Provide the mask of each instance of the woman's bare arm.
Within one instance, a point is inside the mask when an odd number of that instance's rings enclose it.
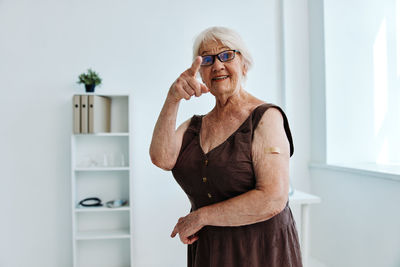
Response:
[[[149,152],[152,162],[157,166],[165,170],[171,170],[175,165],[182,143],[183,135],[190,122],[189,119],[176,129],[176,119],[180,101],[184,98],[188,100],[194,95],[198,98],[201,94],[209,92],[207,87],[196,80],[196,74],[199,70],[202,58],[201,57],[197,57],[190,68],[185,71],[178,77],[169,90],[168,94],[155,126]]]
[[[150,148],[150,156],[153,163],[157,166],[165,170],[171,170],[175,164],[177,159],[182,142],[183,135],[189,124],[190,120],[187,120],[176,129],[176,120],[179,104],[179,102],[176,102],[167,97],[154,129],[152,140]]]

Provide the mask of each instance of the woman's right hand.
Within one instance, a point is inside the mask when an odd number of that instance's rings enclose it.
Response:
[[[199,55],[193,62],[191,67],[182,73],[176,80],[169,89],[168,94],[154,129],[153,136],[150,148],[150,156],[153,163],[157,166],[165,170],[171,170],[174,166],[178,157],[182,142],[184,133],[189,125],[190,123],[190,118],[176,129],[176,119],[180,100],[183,98],[189,100],[194,95],[197,97],[204,93],[209,92],[209,89],[203,84],[196,79],[196,75],[200,68],[202,59]]]
[[[200,68],[202,60],[201,56],[197,56],[193,62],[191,67],[182,73],[175,81],[170,88],[168,95],[173,98],[178,103],[182,98],[188,100],[194,95],[197,97],[201,96],[201,94],[209,92],[209,90],[207,86],[200,82],[196,79],[196,75]]]

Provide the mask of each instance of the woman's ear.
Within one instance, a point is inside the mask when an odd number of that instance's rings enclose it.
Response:
[[[243,76],[246,76],[248,70],[246,65],[244,63],[243,65],[243,69],[242,67],[243,71],[242,72]]]

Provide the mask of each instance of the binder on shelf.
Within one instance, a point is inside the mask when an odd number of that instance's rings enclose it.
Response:
[[[81,95],[81,133],[88,133],[88,96],[86,95]]]
[[[81,133],[81,102],[80,95],[74,95],[73,98],[73,114],[74,120],[73,131],[76,135],[77,134]]]
[[[111,117],[111,99],[107,97],[94,95],[89,95],[88,98],[89,109],[88,110],[88,133],[97,133],[110,132],[111,128],[111,121],[110,123]]]

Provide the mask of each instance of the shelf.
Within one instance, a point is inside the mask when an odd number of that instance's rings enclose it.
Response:
[[[320,203],[321,201],[320,197],[303,192],[302,191],[294,190],[294,191],[293,195],[289,196],[289,203],[292,204],[307,204]]]
[[[130,210],[130,206],[124,206],[122,207],[117,208],[99,207],[77,207],[75,210],[75,212],[81,213],[88,212],[107,212],[124,211],[128,211]]]
[[[72,134],[75,136],[95,136],[104,137],[102,136],[109,137],[116,137],[120,136],[127,137],[129,136],[129,133],[127,132],[108,132],[106,133],[94,133],[76,134]]]
[[[78,167],[73,170],[79,172],[94,171],[128,171],[131,169],[128,167]]]
[[[94,266],[111,267],[132,266],[132,208],[129,202],[125,206],[113,208],[106,207],[107,201],[121,199],[132,200],[132,168],[131,155],[132,148],[130,114],[131,106],[129,94],[79,94],[75,95],[98,95],[108,97],[111,101],[109,114],[103,114],[99,111],[95,114],[100,114],[98,118],[90,117],[88,112],[88,118],[82,116],[87,114],[77,110],[75,104],[78,98],[74,96],[73,109],[74,107],[73,126],[75,131],[75,122],[90,124],[90,119],[97,120],[110,120],[110,129],[106,132],[84,133],[71,133],[70,137],[71,149],[71,192],[72,234],[73,267],[90,267]],[[80,201],[90,197],[97,197],[103,201],[103,206],[95,207],[86,207],[79,205]],[[87,97],[79,97],[80,102],[85,101]],[[103,127],[100,131],[106,131]]]
[[[77,252],[75,266],[84,267],[132,267],[130,256],[131,258],[131,247],[130,243],[131,239],[107,239],[103,240],[76,240]]]
[[[91,240],[112,239],[129,239],[130,235],[129,230],[125,229],[121,229],[123,230],[106,230],[86,231],[77,232],[75,240]]]

